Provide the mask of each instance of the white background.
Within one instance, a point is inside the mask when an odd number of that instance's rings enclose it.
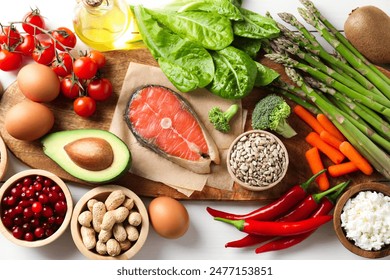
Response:
[[[231,227],[215,221],[209,216],[205,209],[208,206],[231,212],[245,213],[262,205],[258,202],[183,201],[189,213],[191,221],[190,227],[185,236],[176,240],[169,240],[159,237],[151,228],[146,244],[134,258],[140,260],[364,260],[345,249],[339,242],[332,227],[331,223],[326,224],[313,235],[302,243],[287,250],[256,255],[253,247],[245,249],[224,248],[224,243],[240,238],[244,235]],[[0,11],[0,22],[6,25],[8,21],[16,21],[21,20],[23,16],[31,8],[38,7],[51,28],[62,26],[72,27],[73,10],[76,0],[18,0],[16,1],[7,1],[7,5],[2,5]],[[71,238],[69,228],[62,237],[52,244],[42,248],[29,249],[16,246],[0,234],[0,260],[85,260],[84,256],[79,253]],[[386,0],[353,0],[333,1],[317,0],[313,1],[322,13],[339,29],[343,29],[343,24],[349,12],[356,7],[366,5],[373,5],[385,10],[390,16],[390,2]],[[263,14],[269,11],[275,19],[279,20],[277,13],[282,12],[289,12],[294,14],[301,20],[296,7],[303,7],[298,0],[289,1],[275,0],[244,0],[244,7]],[[18,171],[28,168],[22,164],[9,153],[11,160],[6,179]],[[69,184],[75,203],[90,188]],[[0,71],[0,81],[5,88],[15,80],[16,72],[6,73]],[[146,205],[150,202],[150,198],[142,198]],[[86,48],[82,44],[78,44],[82,48]],[[0,0],[4,4],[6,0]],[[390,260],[390,256],[384,259]],[[159,3],[162,1],[153,1]]]

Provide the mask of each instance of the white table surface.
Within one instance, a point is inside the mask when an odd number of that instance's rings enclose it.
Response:
[[[181,239],[170,240],[159,237],[151,228],[146,244],[134,259],[142,260],[245,260],[360,260],[363,259],[353,254],[343,247],[339,242],[332,227],[332,223],[328,223],[322,227],[309,238],[300,244],[287,250],[256,255],[253,247],[245,249],[224,248],[225,243],[242,237],[243,233],[221,223],[214,221],[204,208],[208,206],[231,212],[244,213],[252,210],[260,206],[260,202],[241,202],[193,201],[183,201],[188,211],[191,221],[189,231]],[[0,22],[5,24],[9,21],[21,20],[24,14],[31,8],[38,7],[51,28],[66,26],[73,29],[72,24],[73,10],[76,0],[18,0],[9,2],[0,9]],[[51,245],[41,248],[28,249],[17,246],[7,240],[4,236],[0,235],[0,260],[85,260],[84,256],[78,251],[71,238],[69,228],[62,237]],[[390,2],[386,0],[345,0],[341,1],[315,0],[313,1],[322,13],[339,29],[343,29],[343,24],[349,12],[356,7],[366,5],[373,5],[385,10],[390,16]],[[282,12],[289,12],[294,14],[301,20],[296,7],[303,7],[298,0],[244,0],[244,7],[263,14],[269,11],[275,19],[279,20],[277,13]],[[5,180],[16,172],[28,168],[9,153],[10,165]],[[17,72],[8,73],[0,71],[0,81],[4,88],[11,84],[15,79]],[[69,184],[75,203],[90,188]],[[150,198],[142,198],[146,205],[150,203]],[[77,47],[86,48],[80,42]],[[140,1],[145,3],[153,1]],[[390,256],[384,259],[390,260]]]

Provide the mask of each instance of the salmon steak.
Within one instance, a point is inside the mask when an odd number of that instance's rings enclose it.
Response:
[[[129,128],[139,143],[178,165],[199,174],[205,174],[210,173],[210,169],[211,161],[219,165],[220,159],[218,149],[214,141],[207,131],[190,105],[181,95],[166,87],[155,85],[148,85],[138,89],[131,95],[125,113],[125,120]]]

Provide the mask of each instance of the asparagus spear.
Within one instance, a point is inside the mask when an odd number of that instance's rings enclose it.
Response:
[[[328,116],[328,117],[343,134],[354,147],[368,160],[377,171],[390,180],[390,158],[388,154],[381,149],[353,124],[343,111],[334,106],[330,101],[323,96],[319,94],[305,83],[303,79],[294,69],[287,67],[286,69],[286,73],[290,78],[294,82],[306,93],[322,112]]]
[[[390,116],[390,100],[380,96],[378,96],[368,91],[368,95],[359,93],[354,87],[350,88],[339,82],[328,75],[316,69],[305,64],[299,62],[289,57],[273,53],[275,54],[266,54],[265,56],[270,59],[278,63],[280,63],[288,67],[293,67],[301,70],[309,74],[327,85],[332,87],[345,94],[354,100],[355,100],[364,104],[368,107],[386,116]]]
[[[330,32],[334,34],[336,38],[350,50],[354,55],[360,59],[374,72],[382,79],[387,83],[390,84],[390,78],[388,77],[383,73],[374,65],[370,62],[345,38],[345,36],[338,31],[319,11],[315,6],[312,1],[306,0],[300,0],[301,3],[312,13],[330,30]]]
[[[293,33],[284,32],[285,35],[292,39],[295,43],[316,55],[317,55],[330,64],[334,68],[338,68],[342,70],[346,73],[350,75],[365,88],[374,92],[380,95],[383,95],[367,78],[348,64],[343,60],[341,60],[330,54],[320,45],[318,41],[313,44],[311,44],[309,39],[313,40],[312,34],[296,19],[294,15],[287,13],[280,13],[279,15],[285,22],[290,24],[299,30],[303,37],[293,36]]]
[[[327,27],[323,23],[318,20],[318,18],[307,10],[306,9],[298,8],[298,11],[305,21],[315,27],[319,31],[323,38],[345,58],[353,67],[368,78],[386,97],[390,99],[390,85],[382,79],[369,67],[365,63],[365,62],[352,53],[345,45],[341,44],[333,34],[327,30]]]
[[[348,113],[354,113],[360,118],[366,122],[365,125],[374,127],[372,128],[385,139],[380,139],[380,146],[385,147],[390,153],[390,125],[374,112],[367,108],[363,105],[355,102],[332,88],[327,87],[325,84],[321,83],[314,79],[309,77],[304,80],[311,86],[318,89],[323,92],[332,95],[339,105],[341,101],[346,107],[343,106],[344,111]]]

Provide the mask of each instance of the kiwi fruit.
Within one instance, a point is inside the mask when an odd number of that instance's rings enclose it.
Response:
[[[373,6],[363,6],[355,9],[350,13],[344,24],[345,35],[352,45],[364,55],[367,59],[376,64],[386,64],[390,63],[390,18],[384,11],[377,7]]]

